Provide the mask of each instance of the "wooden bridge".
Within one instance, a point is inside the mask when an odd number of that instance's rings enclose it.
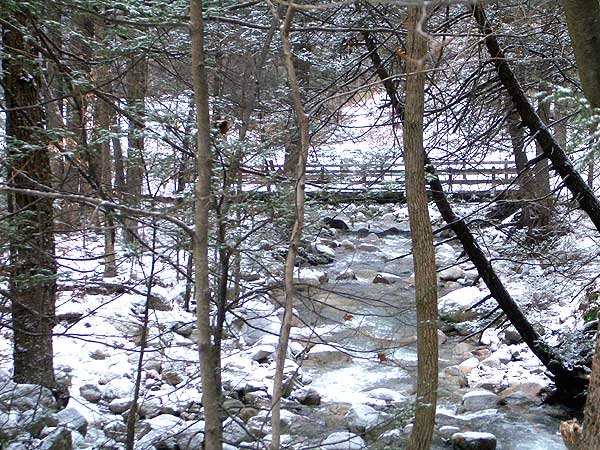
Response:
[[[317,199],[334,199],[353,201],[369,199],[380,202],[404,201],[405,179],[405,169],[403,165],[379,165],[352,166],[347,164],[329,165],[309,164],[306,170],[306,191],[308,196]],[[464,162],[447,162],[436,164],[436,172],[447,193],[464,199],[489,197],[506,188],[512,189],[518,187],[514,182],[518,171],[513,163],[505,161],[485,161],[472,166]],[[281,182],[282,167],[269,163],[264,168],[252,171],[253,175],[249,177],[257,191],[270,192]]]

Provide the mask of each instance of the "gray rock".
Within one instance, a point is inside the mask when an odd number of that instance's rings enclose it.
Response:
[[[451,439],[452,435],[456,434],[456,433],[460,432],[460,428],[455,426],[454,426],[444,425],[446,426],[441,426],[438,431],[439,436],[443,439],[447,440]]]
[[[18,425],[21,431],[26,431],[35,437],[39,437],[43,429],[47,427],[55,427],[58,425],[58,421],[50,411],[43,409],[34,409],[23,412],[18,419]]]
[[[79,391],[81,396],[86,400],[90,402],[95,403],[99,402],[102,396],[101,392],[97,385],[93,384],[86,384],[81,386]]]
[[[58,427],[53,431],[45,438],[41,442],[37,448],[40,450],[73,450],[73,445],[71,433],[71,430],[63,427]]]
[[[309,406],[316,406],[321,404],[321,396],[319,392],[315,389],[311,387],[304,387],[294,392],[294,396],[301,404]]]
[[[186,422],[183,429],[177,437],[177,444],[180,450],[197,450],[203,448],[205,421],[196,421],[190,423]]]
[[[95,360],[104,360],[110,356],[110,354],[104,349],[99,349],[92,351],[90,354],[90,358],[94,359]]]
[[[355,273],[351,268],[348,268],[336,276],[336,280],[342,281],[349,280],[357,280],[357,277]]]
[[[373,244],[367,243],[362,243],[357,246],[357,250],[365,252],[380,252],[381,250],[379,247]]]
[[[364,440],[358,435],[345,431],[330,434],[321,444],[321,450],[358,450],[366,448]]]
[[[69,407],[62,410],[55,414],[55,417],[58,421],[59,426],[62,426],[69,429],[74,430],[85,436],[87,432],[88,424],[87,420],[75,407]]]
[[[172,303],[161,295],[154,294],[149,297],[148,308],[151,309],[161,311],[172,311],[173,307]]]
[[[477,317],[477,312],[471,308],[485,296],[477,287],[464,287],[451,292],[439,299],[439,314],[441,318],[453,322],[462,322],[471,320]]]
[[[457,266],[454,266],[443,270],[438,273],[440,280],[445,281],[456,281],[464,276],[464,272],[461,268]]]
[[[178,371],[170,369],[165,369],[161,374],[161,379],[166,383],[172,386],[176,386],[184,381],[183,377]]]
[[[230,443],[235,445],[239,444],[244,441],[250,439],[251,437],[243,426],[234,420],[230,420],[225,422],[223,429],[223,440]],[[264,435],[271,431],[265,427],[265,431]],[[250,421],[254,419],[249,420],[249,429],[253,429],[250,426]]]
[[[6,381],[0,385],[0,409],[7,411],[11,409],[15,409],[19,411],[25,411],[35,409],[40,407],[49,408],[56,408],[57,404],[51,391],[42,386],[31,384],[18,384],[11,381]]]
[[[110,438],[118,442],[124,442],[126,438],[127,432],[127,428],[125,423],[121,420],[116,420],[109,423],[104,426],[103,430],[105,435]]]
[[[496,407],[502,399],[499,396],[491,392],[483,390],[467,392],[463,397],[462,402],[458,409],[459,413],[479,411],[486,409],[492,409]]]
[[[21,428],[18,423],[19,415],[16,411],[10,411],[8,412],[0,411],[0,442],[5,441],[10,441],[14,439],[21,430]]]
[[[259,361],[272,358],[277,348],[273,345],[267,344],[263,344],[257,346],[250,349],[250,355],[251,359],[255,361]]]
[[[347,364],[352,362],[352,357],[346,353],[340,351],[334,347],[324,344],[317,344],[311,348],[307,355],[306,360],[308,362],[323,364]]]
[[[106,385],[102,394],[102,399],[109,402],[115,399],[126,398],[130,397],[133,393],[134,389],[134,384],[131,380],[124,378],[117,378],[112,380]]]
[[[123,398],[121,399],[114,399],[108,404],[108,408],[111,413],[116,414],[121,414],[128,410],[131,406],[134,401],[130,398]]]
[[[393,284],[397,282],[403,281],[403,278],[399,276],[393,274],[387,273],[381,272],[383,273],[377,273],[375,277],[372,282],[376,284],[386,284],[388,285]]]
[[[354,433],[361,434],[371,430],[385,421],[387,414],[380,412],[369,406],[361,404],[353,405],[347,413],[345,417],[349,430]]]
[[[455,449],[460,450],[495,450],[497,445],[497,439],[492,433],[470,432],[465,432],[463,433],[456,433],[451,436],[451,441]]]
[[[371,390],[367,392],[367,397],[371,398],[385,401],[387,403],[398,403],[408,401],[407,397],[397,392],[387,388],[377,388]]]

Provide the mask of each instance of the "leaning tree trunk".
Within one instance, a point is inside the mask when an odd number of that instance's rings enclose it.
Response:
[[[408,450],[426,450],[430,448],[434,428],[437,397],[438,373],[437,300],[437,279],[432,228],[429,215],[424,164],[425,153],[423,143],[424,90],[425,80],[424,66],[423,62],[427,53],[427,41],[421,28],[425,21],[420,19],[426,12],[425,7],[411,6],[408,13],[407,64],[407,74],[403,132],[404,156],[406,171],[406,193],[409,215],[415,275],[418,367],[414,427],[411,433],[408,445]]]
[[[196,108],[197,131],[197,147],[196,160],[198,173],[195,185],[195,210],[194,214],[195,230],[193,245],[193,254],[195,265],[195,296],[197,307],[198,344],[201,373],[205,428],[205,450],[222,450],[221,403],[221,389],[216,371],[218,366],[213,345],[210,320],[211,298],[209,275],[208,240],[210,227],[209,216],[212,200],[211,175],[211,155],[208,83],[204,55],[204,49],[202,0],[191,0],[190,9],[192,53],[192,68],[193,84]]]
[[[8,194],[9,211],[11,215],[10,266],[9,272],[12,301],[11,307],[13,331],[14,378],[16,382],[40,384],[52,388],[56,385],[53,364],[52,332],[55,318],[56,271],[53,220],[54,216],[52,200],[20,193]],[[41,185],[51,187],[51,172],[48,144],[44,135],[44,112],[40,104],[39,92],[41,68],[37,60],[39,54],[30,43],[31,37],[24,36],[23,30],[31,29],[32,12],[20,6],[11,17],[12,26],[3,26],[3,63],[6,110],[6,130],[8,145],[8,183],[14,188],[39,190]]]
[[[289,33],[295,10],[293,6],[289,6],[281,29],[281,35],[284,63],[287,71],[288,81],[293,108],[297,120],[300,136],[300,144],[298,158],[295,173],[295,217],[284,268],[284,294],[285,298],[284,313],[276,356],[276,368],[273,387],[272,406],[272,435],[271,450],[280,450],[281,427],[280,414],[283,391],[283,374],[287,352],[292,320],[293,302],[295,295],[293,281],[293,272],[304,223],[305,179],[305,175],[309,144],[309,119],[304,110],[301,98],[300,88],[293,61]]]

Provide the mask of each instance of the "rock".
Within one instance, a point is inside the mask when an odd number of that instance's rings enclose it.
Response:
[[[387,388],[377,388],[367,392],[367,397],[371,398],[385,401],[387,403],[398,403],[408,401],[407,397],[397,392]]]
[[[118,442],[124,442],[126,438],[127,432],[127,427],[123,420],[116,420],[104,425],[103,431],[105,435],[110,438]]]
[[[438,431],[439,436],[443,439],[446,440],[450,440],[453,434],[460,432],[460,428],[459,428],[455,426],[444,425],[446,426],[441,426]]]
[[[348,268],[336,276],[336,280],[342,281],[345,280],[357,280],[356,274],[355,273],[352,269]]]
[[[173,311],[173,306],[171,302],[162,296],[156,294],[152,294],[149,298],[148,304],[148,308],[153,310],[162,311]]]
[[[397,282],[401,282],[405,280],[405,278],[399,276],[391,273],[381,272],[379,274],[378,272],[372,282],[375,283],[388,284],[393,284]]]
[[[108,404],[108,408],[111,413],[116,414],[121,414],[130,409],[133,402],[132,398],[122,398],[118,399],[114,399]]]
[[[496,408],[501,400],[499,396],[491,392],[483,390],[467,392],[463,397],[462,402],[458,409],[460,413],[480,411],[480,410]]]
[[[7,411],[13,409],[20,411],[26,411],[36,409],[42,407],[52,409],[57,407],[56,401],[51,391],[42,386],[31,384],[18,384],[7,380],[0,384],[0,409]]]
[[[34,436],[38,437],[44,428],[49,427],[56,427],[58,424],[58,420],[47,409],[39,408],[26,411],[21,414],[18,419],[18,426],[21,431],[26,431]]]
[[[251,418],[257,415],[259,411],[255,408],[249,407],[244,407],[239,411],[239,415],[238,417],[245,422],[246,422]]]
[[[471,320],[477,317],[477,312],[472,309],[471,308],[485,296],[477,287],[463,287],[448,294],[439,299],[439,314],[441,318],[453,322],[462,322]]]
[[[161,374],[161,379],[166,383],[172,386],[176,386],[184,381],[184,377],[177,371],[172,369],[165,369]]]
[[[292,394],[301,404],[309,406],[315,406],[320,405],[321,401],[321,396],[319,392],[315,389],[311,387],[306,387],[299,389]]]
[[[440,280],[445,281],[456,281],[461,278],[463,277],[464,273],[462,269],[458,266],[454,266],[443,270],[438,273]]]
[[[351,229],[350,228],[346,222],[341,219],[337,218],[335,218],[325,217],[324,219],[323,217],[323,222],[329,227],[335,229],[343,231],[348,231]]]
[[[0,442],[12,441],[18,434],[22,430],[18,422],[19,414],[15,411],[7,411],[9,412],[0,411]]]
[[[194,422],[186,422],[181,431],[177,437],[177,444],[180,450],[197,450],[203,448],[204,442],[204,435],[205,421],[196,421]]]
[[[321,450],[358,450],[365,449],[366,447],[364,440],[358,435],[345,431],[341,432],[336,432],[329,435],[321,444]]]
[[[257,361],[267,360],[272,358],[276,351],[276,347],[274,345],[264,344],[252,348],[248,351],[252,360]]]
[[[315,344],[309,351],[306,357],[306,361],[321,364],[348,364],[352,362],[352,357],[346,353],[340,351],[332,346],[324,344]]]
[[[124,378],[118,378],[111,381],[106,385],[102,394],[102,399],[108,402],[117,399],[128,398],[132,396],[134,389],[134,384],[131,380]]]
[[[246,430],[246,427],[244,427],[234,420],[230,419],[224,423],[223,432],[223,440],[227,442],[235,445],[239,444],[244,441],[251,438],[251,437]],[[263,436],[270,432],[270,427],[265,426],[265,428]],[[251,421],[255,419],[254,417],[248,421],[248,430],[252,430],[251,425]]]
[[[455,449],[460,450],[495,450],[497,445],[497,439],[492,433],[470,432],[465,432],[463,433],[456,433],[451,436],[451,441]]]
[[[360,434],[367,432],[371,430],[383,422],[388,414],[380,412],[369,406],[361,404],[357,404],[352,406],[345,416],[349,430],[352,432]]]
[[[440,345],[444,344],[448,341],[448,337],[447,336],[442,330],[438,329],[437,331],[438,337],[438,344]]]
[[[475,368],[479,365],[479,360],[475,357],[471,357],[464,361],[458,365],[459,370],[465,375],[469,373]]]
[[[496,357],[492,355],[492,356],[489,357],[484,359],[480,362],[480,365],[485,367],[496,368],[494,369],[500,368],[501,364],[500,360]]]
[[[312,243],[311,245],[311,249],[314,253],[318,255],[325,256],[330,260],[330,262],[334,260],[335,258],[335,250],[332,248],[328,246],[321,243]]]
[[[356,250],[356,247],[354,243],[347,239],[345,239],[341,241],[340,246],[344,249],[353,251]]]
[[[500,393],[500,397],[505,398],[510,395],[516,392],[521,392],[527,395],[530,399],[534,399],[540,396],[545,387],[542,383],[531,381],[532,382],[527,382],[513,385],[506,389]]]
[[[162,406],[162,402],[160,398],[156,397],[150,397],[142,400],[138,408],[138,413],[140,417],[146,419],[150,419],[156,417],[161,414]]]
[[[71,433],[69,429],[63,427],[59,427],[54,430],[46,437],[40,442],[39,446],[35,447],[39,450],[73,450],[73,445]]]
[[[96,360],[104,360],[110,356],[110,354],[104,349],[96,349],[90,353],[90,358]]]
[[[365,252],[380,252],[381,250],[379,247],[373,244],[367,243],[362,243],[357,246],[357,250]]]
[[[328,273],[320,270],[302,267],[304,268],[299,267],[294,269],[294,283],[310,285],[317,286],[328,281]]]
[[[85,384],[80,387],[79,391],[81,396],[86,400],[90,402],[95,403],[99,402],[102,396],[101,392],[97,385],[93,384]]]
[[[87,432],[88,424],[87,420],[76,408],[72,407],[68,407],[55,414],[55,418],[58,420],[58,425],[78,432],[82,435],[85,436]]]
[[[505,330],[504,331],[504,340],[506,343],[511,345],[516,344],[523,342],[523,338],[521,336],[514,327],[510,327]]]
[[[188,339],[192,334],[196,326],[195,321],[189,322],[178,320],[171,324],[170,330],[179,335]]]

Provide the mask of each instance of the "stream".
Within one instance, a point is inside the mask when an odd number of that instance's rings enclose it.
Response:
[[[410,251],[410,239],[405,232],[395,235],[371,234],[367,236],[350,232],[338,234],[337,239],[346,241],[346,247],[337,247],[335,262],[322,267],[329,275],[329,282],[320,287],[303,291],[306,300],[299,308],[303,317],[308,317],[320,334],[320,339],[352,355],[352,362],[329,365],[307,363],[304,370],[313,380],[310,385],[322,394],[323,405],[368,403],[367,391],[378,388],[387,388],[409,397],[414,394],[416,370],[415,320],[412,257],[393,259]],[[558,432],[560,420],[570,418],[568,411],[557,407],[531,403],[508,405],[461,415],[455,414],[463,395],[473,389],[459,386],[454,378],[442,375],[444,367],[458,364],[466,359],[459,337],[450,337],[446,343],[440,345],[440,379],[436,433],[432,449],[441,450],[451,448],[437,431],[441,425],[456,426],[462,431],[478,431],[492,433],[497,437],[499,450],[562,450],[566,449]],[[396,275],[393,284],[376,284],[372,282],[378,272]],[[400,448],[393,445],[379,442],[376,435],[366,439],[368,448]],[[336,275],[350,268],[358,280],[336,281]],[[328,431],[335,431],[337,423],[325,420]],[[400,446],[408,433],[402,433],[396,441]],[[365,243],[379,247],[379,252],[373,247],[360,247]],[[448,288],[441,287],[439,295],[447,294]],[[402,428],[403,423],[399,420],[394,427]],[[347,241],[351,242],[359,249],[353,250]],[[323,410],[316,414],[322,417]],[[478,347],[475,342],[470,348]]]

